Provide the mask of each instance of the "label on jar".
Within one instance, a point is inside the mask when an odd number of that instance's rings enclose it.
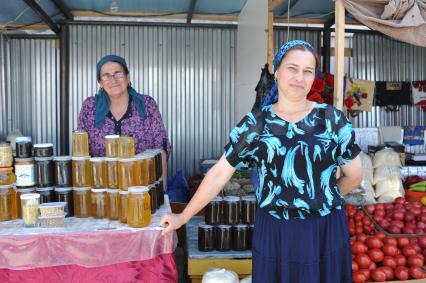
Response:
[[[30,164],[32,165],[15,165],[16,182],[16,186],[31,186],[35,185],[35,168],[34,164]]]

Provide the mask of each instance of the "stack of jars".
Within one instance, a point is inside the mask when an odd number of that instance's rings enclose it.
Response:
[[[0,142],[0,221],[4,221],[12,219],[17,217],[16,197],[16,193],[13,185],[16,179],[15,173],[14,175],[13,170],[13,158],[12,147],[10,143],[4,142]]]
[[[224,197],[215,197],[205,208],[205,222],[200,223],[198,227],[198,247],[200,251],[210,251],[214,250],[223,251],[235,250],[239,251],[251,249],[251,244],[253,232],[256,207],[256,201],[254,196],[245,196],[241,197],[235,196],[228,196]]]

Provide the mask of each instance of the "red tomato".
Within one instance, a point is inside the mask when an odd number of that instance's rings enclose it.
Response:
[[[409,274],[415,279],[422,279],[426,277],[425,273],[422,268],[418,267],[411,267],[409,270]]]
[[[382,249],[384,254],[390,256],[396,256],[398,252],[398,248],[394,245],[385,244]]]
[[[373,214],[375,210],[375,206],[372,204],[368,205],[367,205],[364,207],[366,211],[370,214]]]
[[[355,256],[355,260],[359,267],[360,268],[364,269],[365,268],[369,268],[370,264],[371,264],[371,260],[368,255],[364,254],[358,254]]]
[[[363,283],[367,280],[364,274],[357,271],[355,271],[352,276],[353,280],[354,283]]]
[[[387,266],[383,266],[376,269],[383,271],[384,272],[386,276],[386,280],[390,280],[389,281],[394,279],[394,274],[393,269]]]
[[[388,237],[386,237],[383,241],[384,244],[392,245],[397,246],[397,242],[398,243],[396,238]]]
[[[424,259],[417,254],[415,255],[413,255],[408,258],[408,266],[413,267],[418,267],[422,268],[424,265]]]
[[[426,249],[426,235],[424,235],[418,238],[418,242],[419,246],[423,249]]]
[[[394,258],[397,264],[397,266],[405,266],[406,264],[406,259],[404,255],[401,254],[394,257]]]
[[[382,262],[384,258],[384,252],[383,254],[382,250],[374,248],[368,251],[368,256],[370,257],[371,261],[376,262],[374,263]]]
[[[369,265],[368,269],[371,271],[377,268],[376,263],[375,263],[371,261],[370,265]]]
[[[386,234],[383,232],[376,232],[374,235],[374,236],[379,238],[382,239],[386,238]]]
[[[367,239],[367,235],[366,235],[362,233],[363,234],[359,234],[355,237],[358,242],[365,243],[366,239]]]
[[[370,270],[366,269],[359,269],[358,272],[364,274],[366,278],[366,281],[370,279]],[[407,271],[408,273],[408,268]]]
[[[402,281],[408,280],[409,276],[409,272],[408,268],[407,268],[403,266],[399,266],[395,268],[394,273],[395,277],[398,279]]]
[[[412,244],[408,245],[404,247],[403,246],[402,252],[404,256],[408,257],[412,255],[415,255],[416,253],[416,251],[412,245],[410,245]]]
[[[406,237],[399,237],[401,238],[397,238],[397,243],[399,247],[403,247],[408,245],[409,243],[410,245],[410,242],[408,238]]]
[[[352,270],[354,271],[358,271],[359,269],[359,267],[357,263],[353,260],[352,261]]]
[[[366,239],[366,243],[367,247],[372,248],[370,249],[377,248],[381,248],[383,246],[383,242],[379,238],[375,237],[371,237]]]
[[[371,277],[374,281],[378,282],[382,282],[386,281],[386,275],[384,271],[383,270],[375,269],[371,271]]]
[[[360,242],[355,241],[353,244],[351,250],[352,248],[352,253],[355,254],[362,254],[366,253],[368,249],[367,246]]]
[[[397,262],[394,257],[389,256],[385,256],[383,260],[383,265],[386,266],[391,267],[389,268],[395,269],[397,266]]]

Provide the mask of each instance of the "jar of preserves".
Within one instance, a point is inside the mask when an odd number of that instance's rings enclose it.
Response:
[[[91,192],[92,214],[93,218],[107,218],[107,203],[108,205],[107,198],[106,189],[92,189]]]
[[[118,157],[123,158],[132,158],[135,156],[134,141],[134,140],[133,136],[121,136],[119,137],[118,148]]]
[[[15,161],[16,186],[21,187],[31,187],[35,185],[36,184],[35,179],[35,166],[33,158],[21,158],[23,159],[16,158]]]
[[[106,155],[106,157],[118,157],[118,153],[119,137],[121,136],[117,135],[106,135],[104,139],[105,143]]]
[[[151,202],[149,194],[149,187],[137,186],[139,187],[129,187],[129,193],[127,203],[127,223],[130,227],[139,228],[145,227],[150,225],[151,219],[151,210],[150,206]]]
[[[74,216],[73,195],[73,191],[71,187],[62,187],[60,188],[56,188],[54,189],[55,195],[55,201],[58,202],[64,202],[66,203],[65,208],[66,217],[69,217]]]
[[[0,168],[0,185],[9,185],[13,184],[16,180],[16,177],[14,173],[13,172],[13,167],[3,167],[5,168]]]
[[[82,218],[86,218],[91,216],[91,188],[89,187],[75,187],[74,186],[73,191],[74,216],[77,217]]]
[[[11,144],[7,142],[0,142],[0,167],[11,167],[13,164],[13,150]]]
[[[12,204],[12,185],[0,185],[0,221],[6,221],[12,219],[12,213],[13,209]]]
[[[139,178],[140,184],[143,186],[148,186],[150,183],[150,175],[148,158],[150,158],[147,156],[142,154],[137,156],[138,160],[138,162]]]
[[[205,208],[205,223],[211,225],[217,225],[222,223],[222,208],[223,198],[219,196],[214,198],[210,201]]]
[[[117,189],[118,187],[118,159],[116,158],[108,158],[108,157],[104,160],[106,160],[107,182],[107,187],[111,189]]]
[[[72,156],[75,157],[82,157],[89,156],[89,145],[88,134],[86,131],[80,130],[74,130],[72,134]]]
[[[127,190],[128,188],[129,187],[134,185],[134,169],[135,159],[133,158],[128,158],[124,159],[119,159],[118,162],[118,188],[122,190]]]
[[[24,222],[24,227],[35,227],[38,223],[38,211],[39,201],[40,195],[36,193],[31,193],[27,194],[24,194],[20,196],[20,200],[22,209],[22,218]]]
[[[237,224],[239,225],[232,226],[231,230],[232,236],[231,235],[232,241],[232,249],[238,251],[242,251],[248,249],[249,245],[248,244],[248,225],[244,224]]]
[[[39,187],[35,189],[37,193],[40,194],[40,204],[51,202],[55,201],[54,200],[54,188],[52,187]]]
[[[53,186],[54,180],[53,173],[53,158],[51,157],[36,157],[35,159],[36,175],[36,183],[37,183],[39,187],[46,187]]]
[[[35,144],[34,147],[34,156],[37,157],[52,157],[53,155],[53,144],[51,143],[45,143],[43,144]]]
[[[54,184],[57,187],[68,187],[72,186],[72,165],[71,156],[57,156],[53,158]]]
[[[240,221],[240,198],[236,196],[225,196],[223,200],[223,222],[228,225],[235,225],[239,223]]]
[[[92,157],[94,158],[90,158],[90,160],[92,171],[92,181],[93,188],[105,188],[107,185],[107,168],[105,158],[101,157]]]
[[[118,215],[119,193],[118,195],[119,190],[117,189],[107,189],[108,203],[108,213],[107,217],[111,220],[118,220]]]
[[[241,199],[241,215],[242,223],[251,225],[254,224],[256,209],[256,201],[255,196],[243,196]]]
[[[217,226],[215,226],[215,249],[219,251],[229,251],[231,248],[231,242],[232,244],[231,236],[232,238],[231,229],[232,225],[227,225],[221,224]]]
[[[204,223],[199,223],[198,226],[198,248],[199,250],[204,252],[211,251],[214,249],[214,226]]]
[[[72,157],[72,176],[73,182],[72,182],[74,187],[90,187],[92,182],[91,171],[90,158],[91,157],[88,156],[84,157]]]
[[[157,208],[157,190],[155,184],[152,184],[148,186],[149,190],[150,200],[151,214],[154,214],[156,212]]]
[[[29,158],[33,156],[33,147],[32,142],[30,137],[17,137],[15,141],[16,143],[16,158]]]
[[[126,191],[120,190],[119,193],[118,213],[119,221],[122,223],[127,223],[127,205],[128,195],[128,191]]]

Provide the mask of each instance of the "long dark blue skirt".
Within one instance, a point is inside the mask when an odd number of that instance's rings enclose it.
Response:
[[[303,220],[297,219],[284,221],[276,219],[261,209],[257,209],[252,247],[253,263],[252,279],[254,283],[326,283],[341,283],[352,282],[352,261],[348,225],[344,210],[336,210],[326,216]]]

